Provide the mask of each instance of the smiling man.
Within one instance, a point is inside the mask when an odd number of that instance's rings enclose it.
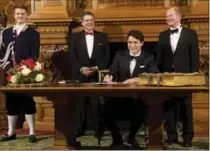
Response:
[[[40,46],[40,34],[34,29],[28,26],[28,15],[26,6],[22,4],[17,4],[14,8],[14,20],[15,22],[13,26],[4,30],[2,34],[2,38],[0,50],[0,67],[4,68],[5,76],[4,80],[8,74],[10,70],[14,65],[19,64],[23,60],[30,58],[37,60],[39,56]],[[25,114],[25,117],[29,126],[29,142],[35,143],[37,140],[35,134],[35,115],[36,111],[35,102],[31,96],[21,94],[11,93],[6,93],[6,105],[8,121],[8,133],[1,138],[0,141],[8,141],[16,139],[16,124],[18,116],[17,117],[20,107]],[[5,86],[7,83],[7,81],[4,81]]]
[[[110,71],[110,75],[106,75],[104,79],[105,82],[121,82],[125,84],[133,84],[138,83],[138,75],[142,73],[155,73],[159,72],[157,67],[155,63],[153,55],[143,51],[142,47],[144,43],[144,38],[143,34],[139,31],[135,30],[131,30],[127,35],[127,42],[128,50],[122,51],[117,52],[114,60],[111,66]],[[111,147],[119,147],[119,145],[123,144],[123,141],[116,124],[116,121],[123,112],[131,117],[125,117],[131,121],[129,133],[124,142],[124,145],[131,147],[138,147],[137,140],[136,142],[135,136],[141,125],[147,113],[147,107],[141,98],[134,98],[127,98],[106,98],[105,111],[105,120],[108,128],[111,132],[113,140]]]
[[[159,38],[159,43],[157,51],[157,57],[156,59],[160,72],[169,72],[186,73],[199,72],[199,57],[198,38],[197,33],[193,30],[186,28],[181,24],[181,20],[182,16],[179,7],[174,7],[167,10],[166,15],[166,21],[169,26],[169,29],[160,33]],[[176,98],[172,97],[166,101],[164,107],[165,111],[166,129],[168,138],[166,142],[167,145],[170,145],[174,143],[178,143],[178,136],[176,127],[177,119],[177,111],[181,111],[180,114],[182,118],[183,122],[183,135],[182,133],[183,141],[183,146],[187,147],[192,145],[192,140],[194,135],[192,113],[192,96],[188,96]],[[180,110],[176,110],[178,106]]]
[[[98,70],[106,69],[108,65],[109,61],[109,53],[110,55],[109,48],[108,35],[104,33],[94,30],[95,26],[95,15],[90,12],[84,12],[81,18],[81,24],[85,30],[78,32],[74,33],[70,36],[69,47],[69,51],[71,66],[71,76],[72,80],[77,80],[81,82],[98,82]],[[76,125],[77,129],[75,135],[78,137],[84,135],[86,130],[87,122],[87,109],[90,109],[91,113],[91,122],[93,126],[93,130],[97,129],[98,108],[99,106],[99,97],[86,97],[84,98],[78,98],[76,106],[76,112],[77,116],[76,121]]]

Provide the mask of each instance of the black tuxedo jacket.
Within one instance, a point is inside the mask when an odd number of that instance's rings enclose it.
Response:
[[[140,74],[145,72],[146,73],[155,73],[159,72],[155,62],[152,54],[142,51],[140,55],[136,60],[136,64],[132,77],[130,74],[130,62],[132,59],[132,57],[130,55],[128,50],[124,51],[119,51],[117,52],[114,60],[113,63],[110,68],[110,73],[113,77],[113,81],[122,82],[130,78],[136,77]]]
[[[190,29],[183,27],[181,32],[180,35],[175,53],[172,52],[170,41],[170,34],[169,30],[164,31],[160,33],[159,38],[159,42],[157,52],[157,56],[156,61],[159,68],[160,72],[180,72],[184,73],[197,72],[199,71],[199,54],[198,41],[198,37],[196,32]]]
[[[94,31],[94,40],[92,56],[93,57],[89,58],[85,36],[85,31],[79,31],[81,32],[72,33],[69,43],[69,51],[71,66],[71,76],[72,80],[78,80],[82,82],[87,82],[98,81],[98,75],[97,73],[90,77],[85,76],[79,72],[82,67],[91,67],[96,66],[100,69],[98,70],[105,69],[106,69],[108,65],[110,56],[109,48],[108,35],[100,32]]]

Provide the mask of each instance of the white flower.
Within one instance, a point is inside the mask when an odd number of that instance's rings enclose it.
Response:
[[[42,69],[42,65],[38,62],[36,62],[36,64],[34,68],[34,70],[39,71]]]
[[[15,76],[11,76],[10,82],[12,83],[16,83],[17,81],[17,77],[18,79],[17,75],[13,75]]]
[[[26,69],[28,67],[25,65],[23,65],[19,68]]]
[[[26,67],[22,69],[21,72],[23,76],[28,76],[31,72],[31,70]]]
[[[42,74],[37,74],[36,78],[35,79],[36,82],[40,82],[43,81],[44,77],[44,75]]]

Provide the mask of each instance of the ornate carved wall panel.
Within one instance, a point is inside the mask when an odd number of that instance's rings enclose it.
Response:
[[[76,9],[86,8],[89,9],[97,9],[116,8],[144,8],[159,7],[163,7],[167,5],[176,6],[174,5],[182,6],[186,6],[189,4],[188,0],[77,0],[76,3]]]
[[[30,18],[31,20],[38,19],[40,20],[45,19],[63,19],[68,18],[68,9],[67,11],[68,1],[66,0],[38,0],[40,1],[35,0],[31,0],[32,6],[32,13]]]
[[[0,10],[2,11],[4,8],[6,12],[8,17],[8,24],[12,24],[14,20],[13,19],[13,13],[15,4],[25,4],[28,10],[29,16],[31,12],[31,0],[1,0],[0,3]]]

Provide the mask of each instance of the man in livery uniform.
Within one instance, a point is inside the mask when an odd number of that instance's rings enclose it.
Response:
[[[4,75],[5,79],[9,72],[12,67],[17,64],[20,64],[21,60],[25,59],[30,58],[37,60],[39,56],[40,42],[40,36],[38,32],[32,28],[27,26],[27,8],[21,4],[17,4],[14,9],[14,15],[15,23],[13,27],[8,28],[4,29],[1,33],[0,44],[0,67],[4,69]],[[35,115],[36,111],[35,104],[33,97],[27,95],[12,93],[6,93],[6,105],[8,121],[8,133],[1,138],[0,141],[7,141],[16,139],[16,131],[15,133],[18,111],[21,108],[25,114],[25,117],[29,126],[29,142],[36,142],[35,129]],[[8,82],[4,80],[4,86]]]

